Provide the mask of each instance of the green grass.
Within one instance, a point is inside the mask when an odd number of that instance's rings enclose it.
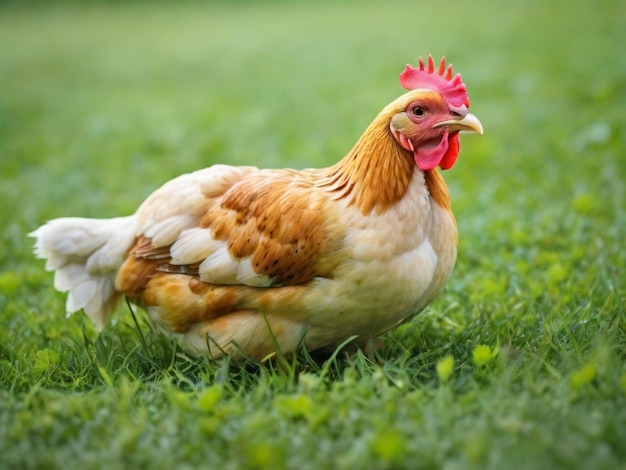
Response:
[[[17,468],[378,468],[514,469],[519,468],[626,469],[626,191],[626,98],[626,61],[624,55],[626,12],[622,1],[394,2],[222,4],[218,3],[0,6],[0,468]],[[388,334],[377,361],[341,352],[327,360],[302,357],[279,364],[207,363],[189,356],[151,329],[141,311],[136,314],[139,329],[126,306],[99,337],[82,313],[64,321],[64,296],[52,290],[52,277],[32,255],[27,233],[48,219],[69,215],[107,217],[131,213],[150,192],[173,176],[216,163],[305,167],[330,165],[344,155],[379,109],[402,92],[396,79],[404,64],[430,52],[448,57],[467,83],[474,112],[484,124],[485,136],[464,136],[459,164],[446,174],[461,235],[457,266],[446,292],[414,320]]]

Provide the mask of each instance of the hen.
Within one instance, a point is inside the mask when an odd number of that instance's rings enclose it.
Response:
[[[144,308],[155,323],[178,338],[185,350],[214,357],[226,354],[262,359],[280,350],[283,354],[295,351],[303,341],[309,351],[333,348],[354,335],[359,346],[417,314],[442,291],[456,260],[457,230],[447,187],[437,167],[452,168],[459,154],[459,131],[483,132],[479,120],[468,112],[469,101],[464,83],[442,59],[437,67],[430,55],[426,64],[420,57],[418,67],[407,66],[400,76],[401,85],[409,90],[384,108],[345,157],[330,168],[298,170],[217,165],[172,179],[146,199],[134,215],[111,219],[60,218],[51,221],[34,231],[36,255],[47,259],[46,269],[55,271],[54,288],[68,292],[67,314],[83,309],[100,329],[106,322],[121,296]]]

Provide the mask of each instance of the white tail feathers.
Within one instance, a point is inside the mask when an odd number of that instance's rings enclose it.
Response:
[[[55,271],[54,287],[61,292],[69,292],[66,305],[67,315],[83,309],[99,329],[103,327],[109,314],[115,307],[120,296],[115,287],[116,274],[135,238],[135,216],[110,219],[63,218],[50,221],[29,235],[36,238],[34,250],[37,257],[46,259],[46,270]]]

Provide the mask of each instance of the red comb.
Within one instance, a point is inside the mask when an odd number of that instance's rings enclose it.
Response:
[[[426,67],[423,60],[420,56],[418,62],[418,67],[414,67],[407,65],[404,71],[400,75],[400,84],[405,88],[409,90],[420,88],[434,89],[440,92],[443,97],[451,104],[458,107],[464,105],[469,108],[469,100],[465,85],[462,81],[460,73],[453,77],[453,69],[451,63],[446,69],[446,62],[445,57],[442,57],[438,69],[435,69],[435,64],[431,54],[429,55]]]

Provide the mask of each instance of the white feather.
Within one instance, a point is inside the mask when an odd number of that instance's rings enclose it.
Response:
[[[176,265],[193,264],[207,257],[225,244],[223,241],[215,240],[212,236],[210,229],[200,228],[192,228],[182,232],[170,249],[170,254],[172,258],[170,263]]]
[[[237,284],[237,274],[239,266],[239,262],[231,257],[227,248],[226,243],[222,242],[223,246],[210,255],[203,261],[199,267],[199,274],[201,279],[206,282],[217,284]]]
[[[199,184],[202,194],[208,198],[219,197],[234,184],[248,174],[259,171],[257,167],[247,166],[234,167],[227,165],[223,165],[217,164],[205,170],[200,170],[191,174],[199,176]]]
[[[83,308],[97,326],[101,327],[105,322],[106,317],[114,305],[118,295],[114,287],[116,273],[135,238],[136,223],[134,216],[110,219],[64,218],[52,220],[29,235],[36,238],[35,252],[38,257],[47,259],[46,269],[56,271],[54,283],[56,289],[63,292],[69,292],[66,305],[68,315]]]
[[[169,217],[154,224],[145,230],[144,235],[151,239],[152,246],[159,247],[166,246],[172,244],[180,234],[184,230],[194,225],[196,221],[196,217],[184,213]]]
[[[88,274],[85,270],[84,267],[78,264],[73,263],[71,264],[67,264],[57,269],[54,278],[54,288],[61,292],[67,292],[76,284],[82,282],[88,278]]]
[[[74,285],[69,292],[66,305],[67,312],[69,313],[77,311],[83,308],[89,302],[96,292],[97,283],[93,280],[88,279]]]

